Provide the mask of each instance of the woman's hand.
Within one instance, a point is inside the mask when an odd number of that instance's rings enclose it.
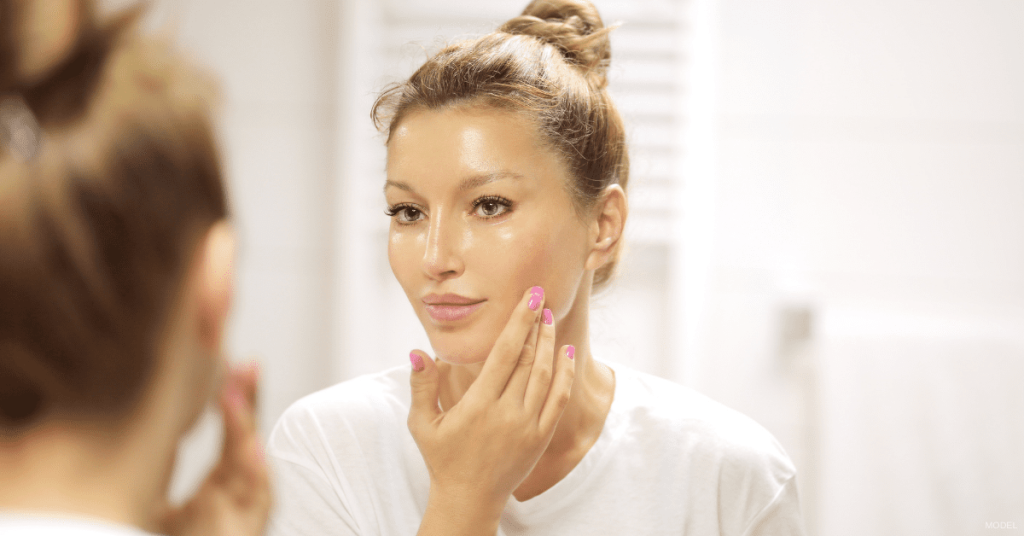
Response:
[[[568,345],[554,355],[555,329],[550,311],[542,310],[543,290],[535,286],[518,304],[484,364],[482,372],[459,402],[445,412],[438,407],[439,375],[436,364],[421,352],[413,352],[412,399],[408,425],[426,463],[431,479],[430,499],[419,534],[495,534],[501,513],[510,496],[532,470],[548,445],[569,398],[574,376],[574,365]]]
[[[255,364],[241,369],[232,370],[226,380],[220,401],[224,422],[224,443],[221,459],[196,494],[185,505],[166,514],[163,520],[161,533],[171,536],[256,536],[263,535],[271,504],[269,474],[256,427],[255,406],[259,373]]]

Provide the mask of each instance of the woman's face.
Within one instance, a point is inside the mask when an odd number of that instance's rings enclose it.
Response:
[[[547,306],[558,320],[569,312],[583,276],[587,253],[587,225],[576,215],[567,187],[569,177],[564,162],[545,146],[535,127],[522,115],[484,107],[436,111],[418,110],[405,117],[393,132],[388,148],[386,198],[392,218],[388,253],[391,267],[430,338],[437,357],[456,365],[483,361],[526,290],[534,285],[545,288]]]

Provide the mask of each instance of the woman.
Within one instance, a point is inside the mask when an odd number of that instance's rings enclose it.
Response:
[[[387,213],[392,219],[388,246],[391,267],[431,340],[439,361],[422,371],[398,368],[346,382],[303,399],[286,412],[272,434],[268,450],[276,463],[281,505],[272,523],[273,534],[399,535],[413,533],[435,503],[435,492],[459,472],[445,463],[490,447],[466,441],[458,452],[425,448],[419,416],[429,408],[441,414],[473,393],[490,363],[489,353],[502,344],[498,335],[524,289],[536,285],[545,290],[545,321],[558,326],[555,347],[574,345],[576,379],[571,396],[546,448],[525,474],[480,480],[477,493],[462,495],[464,514],[476,518],[476,534],[798,534],[802,531],[792,463],[769,433],[746,417],[678,385],[591,357],[587,311],[591,294],[610,280],[627,214],[628,157],[622,122],[605,90],[610,51],[608,33],[592,3],[573,0],[537,0],[491,35],[450,45],[432,57],[405,82],[385,91],[374,108],[373,117],[387,134]],[[409,398],[403,384],[429,383],[428,395]],[[558,365],[564,355],[547,354]],[[508,454],[494,453],[495,465]]]

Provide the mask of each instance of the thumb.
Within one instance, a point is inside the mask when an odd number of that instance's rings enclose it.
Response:
[[[426,353],[415,349],[409,356],[412,367],[410,382],[411,386],[411,404],[408,424],[411,431],[428,424],[442,413],[438,404],[439,388],[439,376],[436,364]]]

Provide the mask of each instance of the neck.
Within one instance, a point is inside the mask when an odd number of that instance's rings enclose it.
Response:
[[[77,515],[107,520],[117,523],[139,527],[151,527],[154,507],[163,496],[173,460],[175,444],[158,445],[152,436],[143,442],[144,435],[115,428],[105,423],[78,421],[48,421],[12,440],[0,440],[0,474],[4,475],[0,489],[0,509],[46,514]]]
[[[45,419],[31,429],[13,438],[0,438],[0,509],[46,514],[77,515],[153,530],[167,505],[166,496],[180,439],[193,423],[194,391],[180,387],[184,366],[179,364],[177,369],[160,371],[133,411],[117,423],[112,419]],[[186,359],[167,360],[178,364]]]
[[[565,345],[573,345],[575,349],[575,377],[570,398],[547,450],[545,455],[554,455],[578,448],[581,442],[589,446],[601,431],[614,389],[614,377],[610,368],[594,361],[590,350],[589,327],[589,287],[585,285],[579,291],[568,313],[556,322],[555,354],[550,359],[565,358],[557,353]],[[483,363],[476,363],[468,365],[452,365],[438,361],[441,378],[441,404],[443,408],[449,408],[459,401],[481,372]]]

